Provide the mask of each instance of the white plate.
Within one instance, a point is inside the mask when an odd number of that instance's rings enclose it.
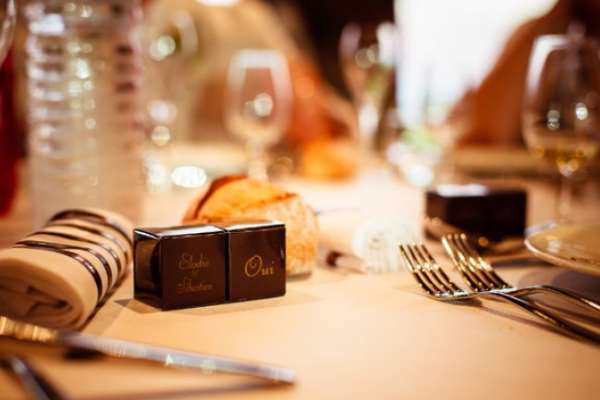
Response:
[[[527,248],[535,254],[539,258],[553,264],[577,270],[581,272],[596,275],[600,275],[600,224],[574,224],[572,225],[559,225],[540,232],[535,233],[529,236],[525,241]]]

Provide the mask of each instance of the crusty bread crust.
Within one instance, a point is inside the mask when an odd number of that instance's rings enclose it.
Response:
[[[214,223],[248,219],[261,219],[278,220],[286,223],[286,270],[290,273],[303,272],[312,268],[316,258],[318,242],[318,225],[316,216],[312,209],[296,194],[288,192],[270,183],[242,177],[228,176],[214,181],[206,192],[200,196],[190,205],[183,219],[183,224]]]

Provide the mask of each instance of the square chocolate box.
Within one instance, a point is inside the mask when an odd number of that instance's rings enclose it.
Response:
[[[494,187],[475,184],[467,185],[442,185],[429,189],[426,193],[426,217],[430,220],[437,219],[443,223],[471,234],[483,236],[492,241],[499,241],[506,238],[517,237],[522,237],[525,231],[527,206],[527,193],[522,188],[500,187]]]
[[[224,224],[218,225],[228,232],[229,255],[228,270],[228,300],[237,301],[283,296],[286,291],[285,248],[285,226],[282,222],[270,221],[253,221],[247,222]]]
[[[134,276],[135,298],[150,303],[163,309],[171,309],[198,306],[226,302],[227,232],[219,227],[207,225],[165,228],[139,228],[134,230],[134,255],[135,260]]]

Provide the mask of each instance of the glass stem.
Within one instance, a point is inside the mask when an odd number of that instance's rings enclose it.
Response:
[[[370,102],[366,102],[358,105],[358,124],[361,146],[368,150],[373,150],[375,147],[375,137],[378,126],[379,118],[378,112],[376,106]]]
[[[266,160],[265,159],[265,149],[263,145],[252,141],[249,141],[246,145],[246,151],[248,159],[248,176],[254,179],[266,181],[268,180]]]
[[[561,175],[561,179],[559,184],[556,208],[557,222],[560,224],[564,224],[569,222],[571,213],[573,197],[574,184],[572,178]]]

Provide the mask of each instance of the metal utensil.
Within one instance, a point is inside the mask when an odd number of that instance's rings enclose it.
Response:
[[[499,299],[516,306],[521,309],[526,311],[564,333],[575,338],[600,344],[600,334],[564,319],[548,311],[533,303],[506,293],[501,290],[482,290],[475,292],[469,292],[458,287],[441,268],[427,249],[423,244],[411,244],[409,245],[400,245],[400,253],[412,275],[428,296],[439,301],[454,302],[459,302],[482,298]]]
[[[506,238],[500,241],[492,241],[483,236],[469,235],[468,239],[472,245],[479,251],[483,253],[497,255],[511,255],[525,249],[524,241],[523,237],[516,237]],[[432,238],[440,241],[444,236],[463,233],[461,229],[444,221],[439,218],[424,218],[423,223],[426,234]],[[526,257],[518,256],[524,258],[532,258]]]
[[[600,304],[589,298],[575,292],[565,289],[549,285],[535,285],[521,288],[517,288],[511,285],[500,277],[495,271],[493,267],[484,259],[480,255],[470,244],[465,233],[447,235],[442,238],[443,246],[455,266],[471,290],[476,291],[496,289],[515,296],[526,296],[541,293],[555,295],[567,300],[576,305],[582,306],[595,312],[600,313]]]
[[[24,359],[15,355],[11,355],[0,358],[0,366],[10,370],[17,378],[23,387],[33,399],[40,400],[56,400],[67,399],[64,395],[47,380],[34,368]]]
[[[128,341],[108,338],[71,331],[55,330],[20,322],[4,317],[0,317],[0,336],[10,337],[19,340],[63,346],[72,349],[80,349],[98,352],[114,357],[149,361],[158,363],[168,367],[173,367],[197,369],[207,373],[214,372],[241,375],[258,378],[280,384],[292,384],[295,380],[295,372],[287,368],[252,362],[241,361],[230,358],[183,351]]]

